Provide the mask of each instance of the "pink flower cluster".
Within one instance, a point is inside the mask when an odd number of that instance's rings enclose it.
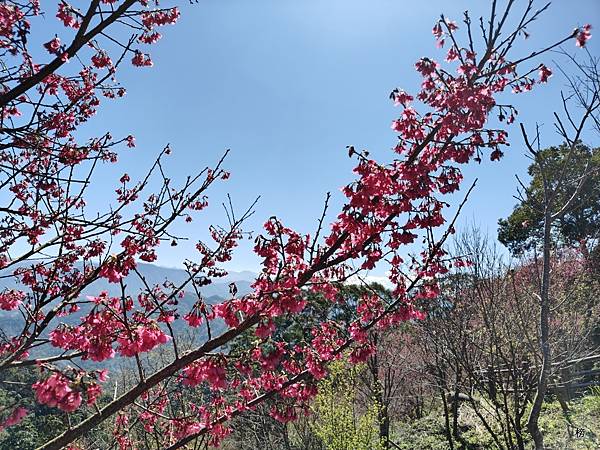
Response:
[[[120,336],[117,339],[118,345],[117,350],[122,356],[130,357],[143,352],[147,352],[153,349],[159,345],[164,344],[169,341],[170,337],[165,334],[158,326],[150,324],[149,326],[139,326],[130,332],[127,330],[122,331]]]
[[[199,327],[202,323],[203,319],[202,314],[200,307],[195,306],[192,310],[183,317],[186,322],[187,322],[189,326],[194,328]]]
[[[0,309],[5,310],[16,310],[25,298],[27,296],[24,292],[16,290],[6,290],[0,293]]]
[[[134,56],[131,61],[134,66],[141,67],[152,67],[153,63],[149,55],[147,55],[138,50],[136,50]]]
[[[551,76],[552,76],[552,72],[549,68],[542,64],[539,69],[539,79],[540,83],[546,83]]]
[[[156,26],[172,25],[176,23],[180,16],[180,12],[178,8],[174,7],[166,10],[160,10],[154,11],[144,12],[141,17],[142,22],[145,27],[150,30]]]
[[[580,47],[584,47],[589,39],[592,37],[591,32],[592,27],[590,24],[586,24],[586,25],[582,27],[582,29],[577,30],[576,33],[576,45]]]
[[[24,18],[24,13],[17,6],[6,3],[2,3],[0,6],[0,37],[11,38],[15,32],[16,25]],[[9,46],[8,41],[1,40],[2,47],[6,47]]]
[[[84,372],[80,372],[77,376],[76,380],[72,381],[61,373],[55,372],[45,380],[34,383],[32,387],[36,395],[36,399],[39,403],[58,408],[66,412],[71,412],[79,408],[82,402],[82,397],[81,392],[85,390],[86,398],[86,403],[90,405],[94,404],[102,393],[101,386],[94,381],[89,381],[89,376]],[[103,381],[106,379],[104,371],[97,375],[92,375],[97,379]]]
[[[74,12],[71,7],[64,2],[60,2],[58,6],[58,10],[56,16],[63,24],[66,27],[77,29],[81,26]]]
[[[26,408],[22,407],[18,407],[14,409],[4,421],[0,422],[0,431],[1,431],[8,427],[16,425],[21,422],[23,418],[27,415],[28,412]]]
[[[82,399],[81,393],[75,390],[71,387],[71,383],[66,377],[59,373],[53,373],[50,377],[43,381],[39,381],[33,384],[32,388],[35,392],[37,402],[53,407],[57,407],[66,412],[70,412],[74,411],[81,405]]]
[[[132,299],[123,302],[117,297],[109,297],[106,292],[102,292],[99,296],[87,298],[98,305],[94,310],[82,318],[81,324],[75,327],[63,325],[56,328],[50,334],[50,341],[53,346],[69,350],[79,350],[85,352],[81,359],[90,359],[94,361],[102,361],[114,357],[115,351],[113,344],[117,344],[116,351],[123,356],[130,357],[140,353],[150,351],[159,345],[167,343],[170,339],[154,320],[149,320],[140,315],[130,318],[126,325],[119,315],[134,308]]]
[[[62,48],[62,44],[59,38],[55,37],[50,41],[44,44],[44,46],[49,53],[54,54],[58,54]]]
[[[110,57],[106,51],[100,50],[100,51],[90,58],[93,65],[95,68],[99,68],[112,67],[113,63]]]
[[[189,386],[195,386],[205,381],[214,389],[223,389],[227,386],[226,377],[227,373],[225,367],[224,362],[216,358],[208,358],[208,359],[196,361],[188,366],[183,370],[183,383]]]

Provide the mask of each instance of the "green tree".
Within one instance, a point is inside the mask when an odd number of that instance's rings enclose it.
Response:
[[[539,160],[544,167],[544,172],[552,192],[556,192],[556,197],[553,202],[556,208],[561,208],[571,197],[575,196],[575,200],[565,213],[561,215],[556,222],[553,231],[554,242],[569,245],[577,244],[582,239],[598,237],[600,230],[600,148],[592,148],[580,143],[571,152],[571,146],[566,144],[541,150],[538,154]],[[543,205],[544,201],[544,192],[542,175],[539,163],[532,163],[528,169],[531,180],[529,186],[523,188],[520,202],[508,218],[499,220],[498,240],[514,254],[520,254],[532,249],[542,241],[544,217]],[[586,168],[592,170],[579,188],[580,177],[586,172]]]
[[[351,366],[343,361],[337,361],[330,365],[330,374],[319,383],[319,393],[315,399],[313,407],[316,416],[313,426],[314,432],[323,442],[327,450],[383,450],[384,446],[379,436],[379,406],[377,402],[363,403],[359,409],[356,399],[358,373],[365,368],[361,366]]]

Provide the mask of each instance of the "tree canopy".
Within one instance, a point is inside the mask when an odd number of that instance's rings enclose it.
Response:
[[[573,245],[587,239],[598,237],[600,230],[600,148],[592,148],[582,143],[575,146],[572,152],[567,144],[550,147],[540,151],[537,156],[544,166],[551,190],[557,193],[553,203],[553,214],[559,210],[574,194],[576,199],[572,207],[558,218],[554,231],[555,243]],[[520,254],[532,249],[540,242],[543,228],[543,179],[537,164],[532,163],[527,170],[531,180],[521,202],[515,206],[512,213],[505,219],[499,219],[498,239],[514,254]],[[588,167],[589,174],[577,192],[580,179]]]

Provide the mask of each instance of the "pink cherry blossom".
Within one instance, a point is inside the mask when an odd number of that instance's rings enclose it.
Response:
[[[539,79],[540,83],[546,83],[551,76],[552,76],[552,72],[549,68],[542,64],[539,69]]]
[[[134,66],[141,67],[152,67],[153,63],[149,56],[145,55],[141,52],[140,51],[136,51],[134,56],[131,61]]]
[[[0,309],[5,310],[13,310],[17,309],[22,302],[26,297],[26,295],[24,292],[15,290],[6,290],[0,293]]]
[[[579,47],[584,47],[589,39],[591,39],[592,36],[591,31],[592,27],[590,24],[586,24],[582,29],[578,30],[577,34],[576,35],[576,45]]]
[[[0,422],[0,431],[8,427],[16,425],[21,422],[23,418],[27,415],[28,411],[25,407],[16,407],[4,421]]]
[[[50,41],[44,44],[44,46],[49,53],[54,54],[58,54],[58,53],[62,46],[60,39],[57,36]]]
[[[50,377],[43,381],[39,381],[33,384],[32,388],[36,394],[36,398],[39,403],[45,404],[51,407],[57,407],[66,412],[71,412],[77,409],[80,405],[82,400],[81,393],[72,389],[69,380],[60,373],[53,373]]]

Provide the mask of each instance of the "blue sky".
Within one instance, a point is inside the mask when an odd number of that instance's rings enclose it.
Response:
[[[431,29],[440,12],[459,22],[465,9],[471,10],[473,17],[488,13],[488,1],[312,0],[201,0],[196,4],[181,3],[182,18],[176,26],[165,28],[163,41],[150,49],[155,65],[152,69],[124,68],[118,77],[129,90],[125,100],[105,104],[98,116],[85,129],[92,134],[110,130],[115,135],[135,134],[138,146],[134,151],[124,151],[119,168],[102,171],[98,187],[92,193],[92,203],[105,197],[123,171],[138,176],[150,165],[153,157],[167,142],[175,150],[167,166],[174,180],[218,159],[226,148],[233,149],[225,164],[232,173],[231,179],[210,192],[213,206],[190,226],[178,225],[178,230],[194,238],[204,236],[209,223],[226,223],[225,215],[219,205],[230,192],[236,207],[240,211],[260,195],[261,199],[247,228],[257,230],[268,217],[275,214],[290,226],[304,232],[314,230],[327,191],[334,193],[333,206],[341,203],[340,187],[352,180],[352,161],[347,158],[346,144],[369,150],[381,161],[389,160],[396,138],[389,125],[398,113],[388,99],[389,92],[397,86],[414,93],[420,84],[412,65],[420,57],[426,55],[442,59],[442,52],[435,47]],[[460,220],[462,224],[473,222],[494,235],[498,218],[508,214],[515,202],[515,174],[525,174],[527,163],[516,127],[509,130],[512,144],[501,163],[486,162],[467,170],[467,182],[479,176],[478,186]],[[600,27],[600,0],[555,1],[548,12],[530,28],[531,38],[519,43],[514,54],[523,55],[568,34],[575,27],[589,22]],[[509,97],[521,111],[519,119],[527,124],[542,123],[544,145],[558,143],[551,125],[551,112],[559,107],[559,92],[565,81],[556,75],[548,86],[526,95]],[[179,266],[184,257],[194,255],[189,244],[160,251],[159,265]],[[258,268],[249,248],[243,248],[230,268],[237,270]],[[590,51],[598,56],[598,35],[589,44]],[[547,55],[543,60],[551,66],[559,55]],[[574,42],[564,48],[575,53]]]

